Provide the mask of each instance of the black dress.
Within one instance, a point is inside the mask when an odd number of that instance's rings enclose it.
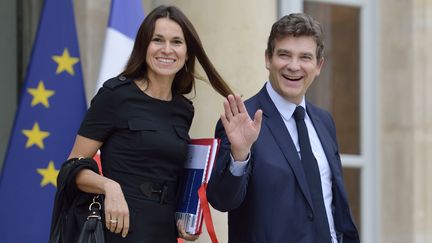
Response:
[[[188,133],[193,119],[194,111],[192,103],[181,95],[173,94],[172,101],[164,101],[152,98],[141,91],[133,81],[122,77],[108,80],[93,99],[91,106],[77,134],[88,138],[103,142],[101,149],[101,157],[104,176],[112,179],[120,184],[125,196],[130,212],[130,229],[127,237],[123,239],[120,234],[114,234],[106,230],[106,242],[152,242],[170,243],[176,241],[175,208],[177,189],[183,167],[187,153]]]

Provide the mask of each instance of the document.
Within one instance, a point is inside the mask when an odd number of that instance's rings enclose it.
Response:
[[[198,196],[198,189],[204,184],[208,183],[214,163],[219,143],[217,139],[209,138],[202,138],[200,139],[192,139],[188,146],[188,153],[187,160],[184,167],[184,174],[182,179],[182,183],[180,187],[180,195],[176,212],[176,220],[180,220],[184,226],[187,233],[192,234],[196,234],[201,232],[203,217],[202,209],[200,205],[200,200]]]

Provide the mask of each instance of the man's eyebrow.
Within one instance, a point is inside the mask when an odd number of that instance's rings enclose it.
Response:
[[[313,57],[314,55],[314,53],[310,52],[302,52],[301,55],[309,56]]]
[[[277,48],[276,53],[290,53],[288,50],[284,49],[278,49]]]

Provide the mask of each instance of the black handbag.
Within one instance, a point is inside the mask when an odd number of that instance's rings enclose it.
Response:
[[[104,237],[103,220],[102,222],[101,212],[100,212],[102,207],[100,202],[98,201],[99,195],[94,196],[92,203],[89,206],[89,213],[85,222],[81,230],[79,238],[77,243],[105,243]]]
[[[97,162],[90,158],[71,158],[63,163],[57,178],[57,189],[55,197],[52,218],[49,243],[76,243],[79,237],[81,243],[104,243],[104,225],[101,213],[103,214],[103,206],[102,208],[103,195],[97,196],[93,194],[81,192],[77,187],[75,181],[77,173],[83,169],[89,169],[97,173],[100,173]]]

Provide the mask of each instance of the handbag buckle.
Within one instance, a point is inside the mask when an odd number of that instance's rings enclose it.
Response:
[[[94,195],[92,203],[89,205],[89,209],[90,213],[87,217],[87,219],[95,218],[97,219],[101,219],[100,212],[100,211],[102,207],[100,202],[96,201],[99,196],[99,195],[95,196]]]
[[[99,199],[99,195],[95,196],[94,195],[92,203],[89,205],[89,211],[92,211],[93,210],[93,206],[97,206],[98,207],[97,210],[101,210],[101,208],[102,208],[100,203],[97,201],[96,201],[98,197]]]
[[[89,211],[95,210],[92,208],[95,206],[97,206],[97,210],[101,210],[101,204],[98,202],[92,202],[89,206]]]

